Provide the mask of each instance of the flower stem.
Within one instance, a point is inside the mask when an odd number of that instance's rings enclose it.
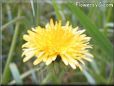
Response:
[[[18,36],[19,28],[20,23],[18,21],[16,24],[14,33],[11,45],[8,55],[8,56],[4,70],[2,80],[2,84],[7,84],[10,79],[10,74],[9,65],[12,60],[13,55],[12,57],[13,53],[13,52],[15,48],[17,36]],[[18,15],[16,16],[20,17],[21,11],[22,10],[18,9]]]

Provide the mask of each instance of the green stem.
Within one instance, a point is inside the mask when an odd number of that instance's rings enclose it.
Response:
[[[18,21],[16,24],[14,33],[11,45],[8,55],[8,57],[6,63],[5,68],[3,73],[2,84],[7,84],[10,79],[10,74],[9,65],[12,60],[12,57],[14,56],[12,56],[15,48],[17,36],[18,36],[19,28],[20,23]],[[18,11],[18,18],[19,18],[21,13],[20,8]]]

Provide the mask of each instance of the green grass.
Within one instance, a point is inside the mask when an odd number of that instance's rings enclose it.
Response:
[[[2,14],[2,24],[1,28],[2,34],[0,34],[2,39],[1,38],[2,44],[2,55],[1,61],[2,59],[2,65],[3,69],[0,76],[2,76],[1,80],[0,80],[2,84],[46,84],[50,83],[55,84],[64,84],[68,83],[73,84],[81,84],[79,83],[88,84],[86,83],[93,84],[113,84],[114,82],[114,63],[113,59],[114,59],[113,49],[114,41],[114,37],[113,33],[114,31],[113,26],[107,27],[106,28],[106,24],[113,24],[114,22],[113,12],[113,8],[109,7],[105,8],[105,10],[98,7],[92,8],[91,6],[90,8],[78,7],[74,4],[71,3],[67,1],[68,2],[61,1],[61,3],[58,3],[58,0],[52,0],[52,2],[46,1],[39,1],[35,2],[35,1],[30,0],[26,3],[22,2],[23,3],[7,3],[9,2],[2,3],[2,11],[0,15]],[[25,63],[22,62],[23,57],[21,57],[22,51],[21,45],[26,42],[22,39],[23,33],[24,35],[27,31],[27,30],[31,28],[39,25],[44,27],[44,25],[48,22],[50,18],[56,19],[58,20],[62,20],[63,24],[64,25],[68,19],[73,26],[74,27],[79,26],[83,29],[87,29],[85,33],[89,36],[92,37],[91,42],[91,44],[93,47],[90,52],[94,55],[93,62],[91,63],[86,63],[85,69],[82,73],[78,68],[76,70],[72,70],[68,65],[68,67],[66,66],[61,62],[56,63],[49,66],[45,66],[44,64],[40,64],[36,66],[33,66],[32,61],[32,60]]]

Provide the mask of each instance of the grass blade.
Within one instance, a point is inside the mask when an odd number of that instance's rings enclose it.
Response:
[[[111,57],[106,59],[108,60],[112,60],[113,58],[113,47],[109,40],[108,40],[104,34],[100,32],[93,22],[89,19],[89,17],[84,14],[83,11],[81,11],[78,7],[73,4],[69,3],[71,4],[68,4],[68,6],[75,15],[79,20],[80,22],[85,28],[88,33],[92,38],[95,43],[103,50],[101,51],[105,51],[103,52],[108,56],[106,57]]]
[[[9,22],[5,24],[1,27],[1,30],[4,31],[5,29],[6,28],[10,25],[23,19],[25,17],[23,16],[19,17],[17,17],[15,18]]]
[[[89,73],[88,71],[84,70],[83,73],[86,78],[90,84],[95,84],[96,83],[94,79]]]
[[[31,75],[33,71],[35,72],[41,70],[41,68],[36,68],[38,67],[31,69],[22,74],[21,74],[20,78],[23,79],[24,79],[30,75]],[[15,82],[17,81],[13,80],[8,84],[11,85],[17,83]]]
[[[57,19],[61,20],[62,19],[57,5],[55,0],[52,0],[52,4],[55,10],[56,15],[57,17]]]
[[[38,84],[37,78],[34,70],[32,70],[32,74],[31,72],[32,76],[31,77],[33,82],[33,83]]]
[[[8,56],[4,70],[3,75],[2,82],[3,84],[7,84],[10,79],[10,74],[9,65],[12,60],[13,54],[15,48],[17,36],[18,36],[19,28],[20,23],[18,22],[17,21],[16,25],[13,37],[10,49],[8,55]],[[19,8],[18,12],[18,16],[19,18],[21,14],[21,10]]]
[[[18,84],[22,84],[23,82],[21,78],[20,79],[20,74],[18,69],[15,63],[11,63],[10,65],[10,69],[14,79],[15,79],[17,85]]]

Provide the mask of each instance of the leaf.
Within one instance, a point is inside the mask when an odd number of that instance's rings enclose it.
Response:
[[[55,11],[57,18],[58,19],[60,19],[58,20],[62,19],[57,5],[55,0],[52,0],[52,4],[55,10]]]
[[[36,20],[35,16],[36,18],[35,7],[34,9],[34,4],[33,0],[30,0],[31,7],[32,9],[32,13],[33,21],[34,27],[36,25],[36,21],[34,20]]]
[[[86,78],[90,84],[95,84],[96,83],[93,77],[91,77],[93,76],[89,74],[91,73],[87,72],[89,71],[83,70],[83,73]]]
[[[68,5],[68,6],[75,15],[79,20],[80,22],[84,27],[88,33],[92,38],[92,40],[103,50],[101,51],[105,51],[104,52],[107,56],[107,58],[106,56],[107,60],[112,60],[113,58],[113,47],[111,43],[108,39],[109,38],[106,38],[104,34],[100,32],[96,26],[93,22],[93,21],[90,20],[88,16],[85,15],[83,11],[78,8],[78,7],[73,4],[70,3],[66,5]]]
[[[91,73],[92,78],[93,76],[97,84],[98,83],[107,83],[107,79],[105,78],[104,78],[103,74],[99,73],[101,74],[99,74],[93,70],[89,68],[86,68],[86,69],[89,73],[90,75]],[[101,73],[101,70],[100,71]]]
[[[2,24],[1,30],[4,31],[5,29],[6,28],[10,25],[19,21],[20,21],[26,17],[22,16],[19,16],[21,17],[17,17],[13,19],[9,22],[3,25]]]
[[[18,84],[22,84],[23,82],[21,78],[20,79],[20,74],[18,69],[15,63],[11,63],[10,65],[10,69],[14,79],[15,79],[17,85]]]
[[[15,52],[13,52],[15,48],[16,44],[16,42],[18,35],[19,30],[20,22],[17,22],[15,26],[15,29],[12,41],[8,55],[7,59],[4,70],[3,74],[2,83],[4,84],[8,83],[8,82],[10,79],[10,74],[9,65],[13,58],[13,53]],[[20,10],[19,8],[17,17],[20,17],[21,15],[21,8]]]
[[[90,63],[92,67],[97,74],[101,74],[100,73],[99,69],[95,60],[94,60]]]
[[[47,76],[42,80],[41,84],[45,84],[48,83],[49,79],[51,75],[51,73],[47,74]]]
[[[35,17],[35,12],[33,0],[30,0],[31,5],[32,9],[33,16]]]
[[[41,68],[33,68],[35,69],[31,69],[22,74],[21,74],[20,78],[23,79],[27,77],[32,74],[33,70],[35,72],[41,70]],[[8,84],[11,85],[16,83],[15,80],[13,80]],[[45,69],[45,68],[44,67],[44,69]]]
[[[31,72],[32,76],[31,76],[33,83],[37,84],[38,83],[37,78],[35,72],[35,70],[32,70],[32,74]]]

